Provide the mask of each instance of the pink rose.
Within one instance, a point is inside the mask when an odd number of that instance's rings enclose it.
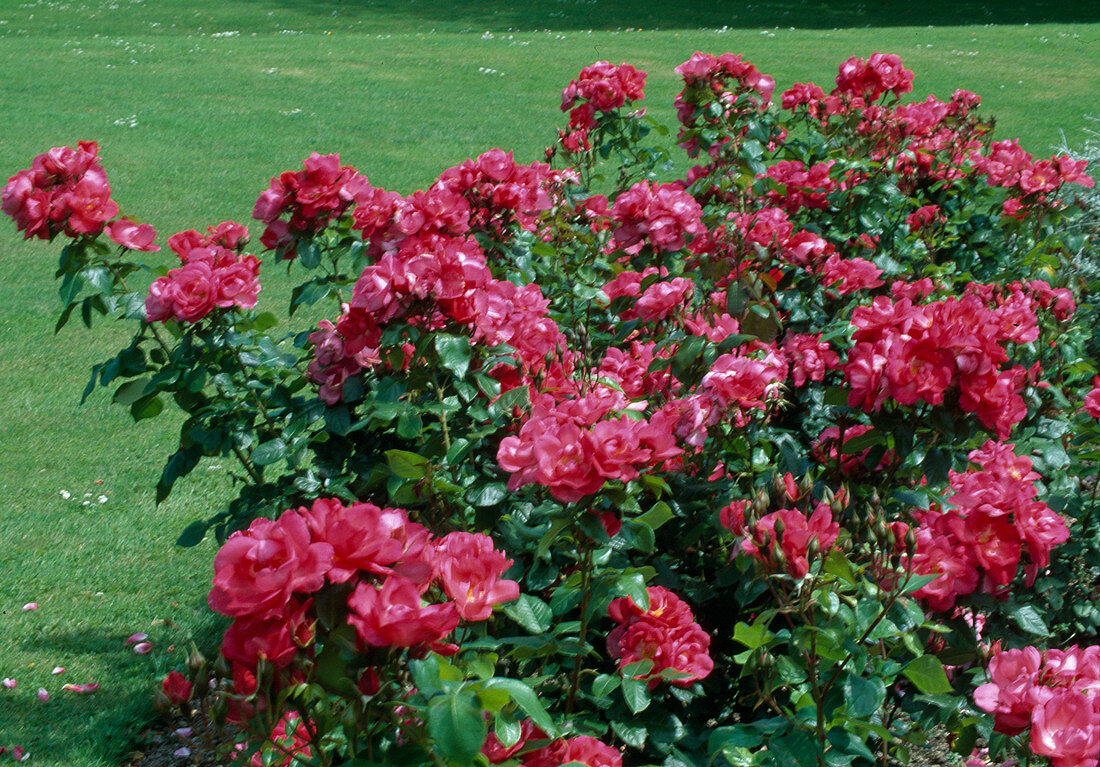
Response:
[[[157,252],[161,247],[155,244],[156,231],[150,224],[138,224],[123,218],[112,222],[105,227],[105,231],[108,237],[118,244],[128,249],[149,252]]]
[[[293,593],[309,593],[319,590],[332,563],[333,548],[329,543],[312,542],[305,520],[296,511],[287,511],[277,521],[261,518],[254,520],[247,530],[233,533],[215,557],[215,574],[208,600],[210,607],[221,614],[231,616],[250,616],[255,619],[272,618],[282,614]]]

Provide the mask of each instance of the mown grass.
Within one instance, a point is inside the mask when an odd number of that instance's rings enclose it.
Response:
[[[537,160],[558,125],[557,93],[580,67],[594,60],[630,61],[649,71],[649,113],[670,123],[676,83],[672,68],[696,50],[741,52],[784,85],[807,78],[828,85],[840,60],[878,50],[898,52],[917,74],[915,96],[966,88],[982,94],[1004,137],[1019,135],[1036,154],[1048,154],[1064,129],[1071,143],[1100,106],[1100,14],[1095,3],[1008,4],[965,2],[905,6],[867,2],[641,3],[624,0],[489,0],[440,4],[419,0],[366,2],[247,0],[69,0],[0,6],[1,180],[50,146],[96,138],[122,210],[168,233],[232,218],[245,221],[270,176],[297,166],[310,151],[337,152],[380,185],[406,192],[428,183],[441,169],[493,146],[511,147],[522,161]],[[123,326],[51,333],[58,302],[50,281],[60,244],[27,243],[0,223],[0,385],[4,406],[0,422],[0,676],[18,678],[16,690],[0,690],[0,746],[23,745],[37,764],[115,765],[148,714],[151,685],[181,654],[168,651],[191,631],[208,642],[216,623],[203,608],[214,545],[180,550],[172,542],[188,520],[208,515],[229,493],[228,461],[206,463],[158,509],[151,493],[163,459],[173,448],[178,415],[135,425],[101,393],[77,405],[89,368],[126,340]],[[268,268],[262,298],[270,309],[287,286],[280,270]],[[136,657],[123,643],[135,631],[149,631],[157,649]],[[59,691],[64,682],[99,681],[100,692],[82,698]],[[54,695],[44,704],[34,694],[40,685]],[[55,664],[68,669],[60,679],[49,674]],[[41,605],[34,613],[19,610],[30,600]]]

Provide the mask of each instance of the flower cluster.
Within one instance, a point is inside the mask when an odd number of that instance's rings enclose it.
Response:
[[[539,214],[551,207],[551,197],[548,187],[557,177],[546,163],[516,164],[512,153],[492,148],[475,159],[470,159],[442,173],[434,186],[464,196],[470,207],[470,228],[497,235],[514,221],[527,230],[533,230]]]
[[[1033,482],[1039,479],[1030,458],[1016,455],[1012,444],[988,441],[983,447],[970,453],[968,459],[981,468],[950,473],[950,508],[914,512],[914,516],[920,523],[916,531],[917,550],[911,563],[918,574],[936,574],[938,578],[915,592],[932,610],[947,611],[953,607],[957,597],[979,591],[995,594],[1012,583],[1025,552],[1029,563],[1025,568],[1027,584],[1032,584],[1039,569],[1048,566],[1052,549],[1068,539],[1069,533],[1065,520],[1037,498],[1038,492]]]
[[[1038,335],[1037,320],[1030,300],[1020,289],[1001,297],[975,286],[974,293],[958,298],[952,297],[919,306],[907,297],[894,301],[884,296],[875,297],[871,305],[856,308],[852,316],[854,343],[844,369],[849,387],[848,405],[862,407],[865,412],[877,412],[888,399],[907,406],[922,401],[930,405],[942,405],[949,390],[958,392],[958,405],[963,411],[976,414],[983,424],[1003,440],[1028,411],[1020,393],[1029,375],[1021,366],[1003,369],[1008,357],[1004,344],[1032,342]]]
[[[279,249],[285,259],[296,256],[296,239],[313,236],[350,207],[357,187],[366,182],[352,166],[340,166],[339,154],[323,155],[315,152],[303,161],[303,171],[287,171],[271,179],[270,186],[258,198],[253,211],[253,217],[267,225],[260,242],[268,249]]]
[[[672,420],[661,411],[649,419],[628,417],[624,411],[632,407],[621,391],[602,386],[584,395],[558,402],[549,393],[534,396],[531,412],[518,433],[502,440],[496,456],[500,466],[511,474],[508,484],[510,489],[533,483],[545,486],[560,501],[570,503],[596,492],[610,479],[626,482],[638,477],[641,472],[660,465],[683,452],[676,444]]]
[[[914,75],[912,71],[903,67],[900,57],[894,54],[874,53],[866,60],[853,56],[841,65],[836,80],[836,87],[832,94],[856,98],[861,98],[868,103],[876,100],[887,91],[897,97],[911,91]]]
[[[175,235],[169,239],[169,245],[178,255],[182,265],[154,281],[145,302],[147,322],[172,321],[196,323],[216,308],[228,309],[235,306],[246,309],[254,307],[261,287],[258,281],[260,262],[255,256],[239,254],[216,242],[232,243],[239,246],[247,239],[247,230],[231,222],[225,222],[203,236],[192,230]]]
[[[235,619],[223,638],[222,654],[243,670],[254,670],[260,658],[278,669],[289,667],[299,652],[308,651],[314,640],[313,599],[326,583],[354,585],[347,599],[347,618],[363,647],[410,647],[436,643],[453,630],[460,620],[476,621],[488,618],[494,605],[513,600],[519,595],[518,584],[500,577],[512,564],[485,535],[457,532],[435,539],[424,526],[411,522],[406,512],[359,502],[345,507],[339,500],[321,498],[307,508],[287,510],[277,520],[257,519],[245,530],[232,534],[215,558],[215,573],[208,601],[213,610]],[[424,595],[434,588],[437,601],[424,605]]]
[[[680,144],[692,158],[697,156],[700,150],[704,150],[715,157],[726,141],[700,144],[700,138],[694,135],[702,126],[717,127],[724,123],[726,128],[747,113],[766,110],[775,87],[774,79],[762,73],[748,61],[738,55],[730,54],[715,55],[696,52],[689,59],[673,70],[682,77],[686,87],[677,95],[674,103],[679,121],[683,127],[680,133]],[[720,105],[720,117],[716,117],[704,108],[713,102]],[[690,131],[693,136],[685,137]]]
[[[36,237],[51,241],[59,232],[71,237],[100,234],[107,222],[119,213],[118,205],[113,201],[105,170],[100,163],[97,142],[80,141],[77,147],[57,147],[34,158],[32,166],[13,175],[0,192],[3,212],[13,218],[19,230],[24,231],[26,238]]]
[[[636,678],[648,680],[650,689],[657,687],[664,678],[679,686],[688,686],[705,677],[713,670],[713,662],[709,655],[710,637],[696,622],[689,606],[665,587],[654,586],[648,588],[649,608],[644,610],[628,597],[621,597],[612,601],[608,608],[608,615],[620,624],[606,637],[609,656],[618,660],[620,669],[641,661],[652,661],[652,669]]]
[[[648,244],[656,251],[675,251],[683,249],[691,238],[702,234],[706,231],[701,220],[702,210],[697,201],[676,183],[652,185],[647,181],[640,181],[616,198],[611,208],[611,216],[616,225],[613,236],[615,246],[633,254],[639,252],[644,245]]]
[[[743,551],[774,570],[786,570],[792,577],[801,578],[808,574],[811,559],[830,550],[839,536],[840,526],[833,518],[830,506],[824,503],[818,503],[808,518],[801,510],[787,508],[778,510],[765,515],[743,531],[747,534],[740,545]],[[741,525],[735,514],[726,514],[722,520],[733,533],[740,534]]]
[[[1033,754],[1051,758],[1052,767],[1096,767],[1100,758],[1100,647],[1090,646],[1082,648],[1075,645],[1065,650],[1053,649],[1041,651],[1033,647],[995,651],[988,667],[990,681],[974,690],[974,699],[979,708],[994,715],[994,730],[1012,737],[1030,728],[1029,746]]]
[[[489,734],[481,751],[491,764],[501,764],[517,756],[521,758],[520,767],[559,767],[566,764],[578,764],[590,767],[623,767],[622,754],[617,750],[590,736],[578,736],[571,738],[556,740],[546,745],[523,752],[533,742],[548,740],[547,734],[529,720],[521,722],[520,739],[510,747],[504,747],[494,733]]]
[[[612,112],[622,107],[629,101],[638,101],[644,98],[645,72],[625,63],[615,67],[606,61],[600,61],[582,69],[577,78],[571,81],[562,93],[561,110],[570,114],[569,130],[561,133],[560,139],[567,151],[576,152],[590,149],[589,132],[596,127],[596,112]]]

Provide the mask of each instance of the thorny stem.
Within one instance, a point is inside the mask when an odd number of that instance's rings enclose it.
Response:
[[[439,417],[445,450],[449,453],[451,446],[451,441],[449,435],[446,412],[441,409]],[[443,393],[433,374],[432,387],[442,407],[443,404]]]
[[[582,598],[580,606],[581,614],[579,636],[582,650],[585,645],[589,621],[588,609],[591,599],[592,563],[592,549],[586,538],[583,549],[582,576],[582,582],[580,586],[582,593]],[[567,717],[571,715],[574,708],[579,687],[582,665],[582,655],[579,651],[575,658],[565,710]]]

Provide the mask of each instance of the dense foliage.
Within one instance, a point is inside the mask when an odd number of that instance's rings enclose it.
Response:
[[[406,197],[376,187],[335,155],[313,155],[272,181],[254,206],[268,258],[305,271],[285,321],[257,309],[261,267],[244,226],[230,221],[167,239],[180,265],[156,270],[131,259],[156,247],[153,227],[120,216],[93,142],[50,150],[3,187],[3,208],[30,237],[68,237],[59,267],[63,327],[75,311],[137,320],[133,343],[95,369],[85,396],[102,384],[141,421],[173,401],[189,415],[156,490],[159,501],[206,456],[236,455],[243,472],[235,501],[183,531],[181,545],[219,537],[210,607],[231,619],[219,661],[164,680],[164,701],[181,707],[215,689],[215,714],[245,726],[254,763],[356,764],[698,765],[886,764],[923,744],[931,727],[946,726],[956,752],[968,758],[980,736],[995,757],[1019,747],[1063,765],[1095,765],[1100,738],[1100,651],[1094,646],[1100,613],[1089,601],[1097,562],[1094,466],[1100,405],[1086,277],[1071,267],[1087,244],[1065,185],[1093,186],[1083,163],[1065,155],[1037,161],[1014,141],[995,140],[972,92],[902,104],[914,77],[892,54],[844,62],[832,91],[799,83],[772,101],[775,82],[739,56],[696,53],[680,67],[677,144],[699,163],[676,181],[665,129],[639,109],[646,73],[601,61],[583,70],[561,96],[568,121],[544,162],[522,165],[498,148],[443,172],[433,186]],[[147,271],[150,288],[128,284]]]

